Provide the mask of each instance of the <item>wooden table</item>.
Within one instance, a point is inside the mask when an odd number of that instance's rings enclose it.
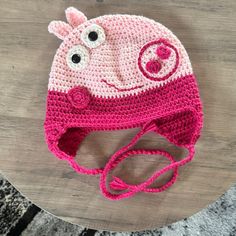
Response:
[[[165,225],[187,217],[197,212],[215,200],[231,186],[236,180],[236,108],[236,75],[235,71],[236,61],[236,1],[223,1],[176,1],[172,0],[162,1],[136,1],[132,0],[126,1],[55,1],[0,0],[0,49],[1,53],[0,64],[0,80],[1,86],[0,95],[0,145],[1,149],[0,168],[2,172],[15,187],[38,206],[67,221],[79,224],[91,228],[124,231],[147,229]],[[205,121],[202,136],[197,145],[197,151],[194,161],[181,169],[177,184],[167,191],[160,194],[149,194],[141,193],[130,199],[114,202],[105,199],[100,193],[99,186],[99,177],[80,175],[76,174],[65,162],[57,160],[48,150],[44,140],[43,125],[48,78],[52,60],[60,41],[47,33],[47,25],[52,20],[58,19],[65,20],[64,11],[70,4],[82,10],[90,18],[105,14],[124,13],[148,16],[162,23],[173,31],[179,38],[187,49],[195,72],[197,76],[204,107]],[[103,166],[113,152],[123,145],[135,134],[137,130],[97,133],[89,136],[82,145],[80,152],[80,163],[89,166]],[[149,159],[127,160],[117,172],[126,179],[133,178],[138,182],[155,170],[157,165],[164,165],[164,161],[154,157]],[[164,140],[149,134],[140,142],[139,146],[157,147],[164,146],[181,158],[185,154],[180,150],[166,144]]]

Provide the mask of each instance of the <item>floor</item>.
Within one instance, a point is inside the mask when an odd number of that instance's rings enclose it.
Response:
[[[92,229],[87,229],[82,226],[71,224],[61,220],[50,214],[40,209],[25,198],[1,175],[0,176],[0,236],[10,235],[33,236],[62,236],[79,235],[84,236],[88,235],[103,236],[140,236],[144,235],[151,236],[193,236],[197,235],[206,236],[236,236],[236,184],[233,186],[215,202],[195,215],[165,227],[152,230],[133,232],[117,232],[99,231]]]

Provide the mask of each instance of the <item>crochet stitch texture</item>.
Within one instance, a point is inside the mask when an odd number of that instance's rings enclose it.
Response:
[[[48,26],[49,31],[63,40],[55,55],[51,69],[48,87],[46,114],[44,125],[46,141],[49,149],[56,157],[67,161],[73,169],[79,173],[93,175],[100,174],[100,189],[105,198],[116,200],[130,197],[139,192],[160,192],[166,190],[175,182],[178,175],[178,167],[184,165],[193,159],[195,144],[199,137],[203,122],[202,106],[196,81],[187,52],[174,34],[163,25],[145,17],[132,15],[106,15],[88,20],[83,13],[70,6],[66,11],[67,23],[60,21],[52,21]],[[78,164],[75,160],[76,153],[82,141],[90,132],[97,131],[128,129],[137,127],[141,129],[130,142],[112,155],[106,165],[102,168],[89,169]],[[170,164],[155,173],[144,182],[137,185],[128,184],[117,177],[113,177],[113,181],[109,183],[110,191],[107,185],[108,174],[122,161],[128,158],[134,157],[139,154],[154,155],[161,155],[169,160]],[[154,132],[165,137],[169,141],[177,146],[188,149],[188,155],[180,161],[176,161],[173,156],[164,150],[154,149],[133,149],[139,138],[149,132]],[[149,187],[158,177],[170,170],[173,170],[172,178],[163,186],[156,188]],[[111,189],[120,191],[118,193],[110,192]]]

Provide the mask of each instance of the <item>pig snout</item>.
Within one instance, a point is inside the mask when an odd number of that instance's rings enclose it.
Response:
[[[161,40],[152,41],[148,43],[142,47],[139,54],[138,63],[139,69],[145,77],[151,80],[160,81],[168,79],[176,70],[178,67],[179,61],[179,57],[177,49],[171,44],[169,43],[165,40],[161,39]]]

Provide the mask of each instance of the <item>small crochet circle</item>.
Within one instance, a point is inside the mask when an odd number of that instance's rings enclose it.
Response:
[[[70,68],[70,69],[78,71],[83,69],[88,65],[89,61],[89,53],[87,49],[84,46],[80,45],[76,45],[69,49],[68,53],[67,51],[66,60],[67,64]]]
[[[146,66],[146,70],[151,73],[157,73],[159,72],[161,68],[161,64],[156,60],[151,60],[147,62]]]
[[[169,58],[171,53],[171,50],[167,47],[162,45],[158,47],[156,51],[156,53],[159,57],[159,58],[164,60]]]
[[[70,89],[67,95],[67,97],[73,107],[80,109],[83,109],[87,107],[90,101],[90,94],[88,90],[84,87],[77,86],[77,87]]]
[[[104,29],[100,26],[96,24],[92,24],[83,30],[81,34],[81,39],[86,46],[90,48],[95,48],[101,45],[105,40],[105,34]]]

